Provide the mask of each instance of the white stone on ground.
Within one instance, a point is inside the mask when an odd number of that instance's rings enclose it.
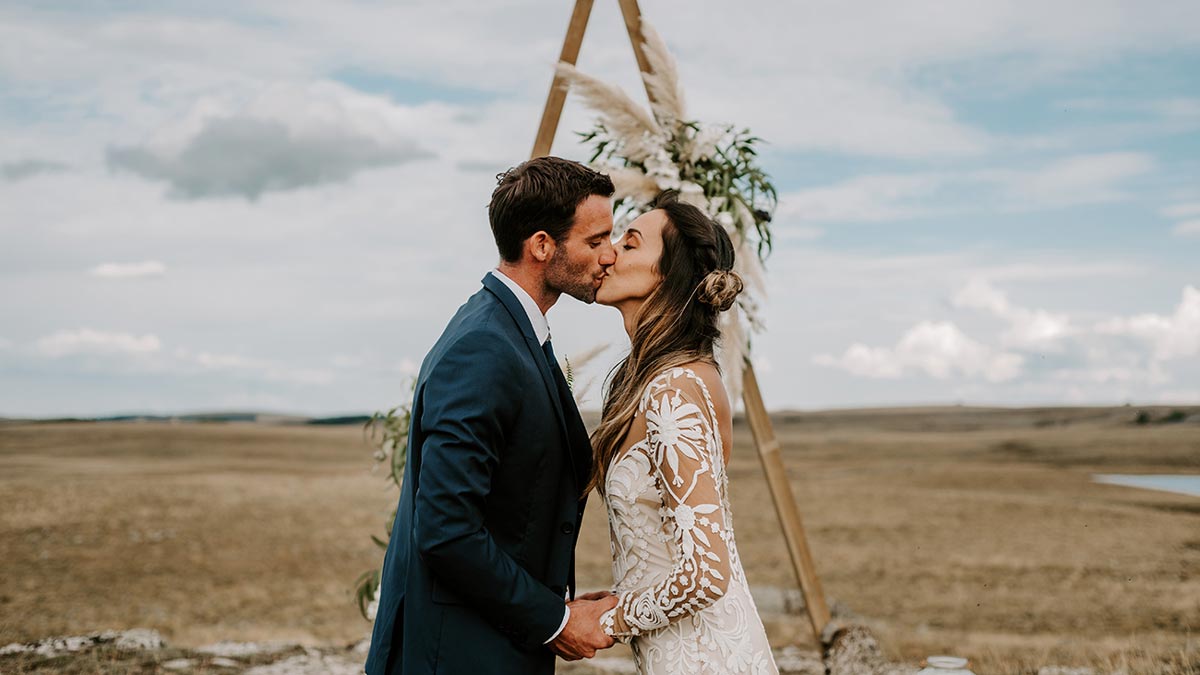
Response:
[[[269,642],[261,643],[247,642],[221,641],[217,643],[200,647],[194,650],[198,653],[224,657],[241,657],[275,653],[289,649],[291,645],[279,642]]]
[[[72,636],[47,638],[35,643],[12,643],[0,649],[0,655],[5,655],[32,652],[44,657],[51,657],[64,653],[75,652],[102,644],[113,643],[118,649],[139,650],[151,650],[163,648],[164,643],[158,632],[150,629],[133,629],[126,631],[104,631],[81,636]]]
[[[363,662],[358,659],[350,660],[341,656],[329,654],[324,654],[314,649],[307,649],[305,654],[290,657],[274,663],[255,667],[245,671],[245,675],[361,675],[363,668]]]
[[[139,628],[121,632],[116,638],[115,646],[120,649],[137,650],[142,649],[147,650],[160,649],[165,646],[164,640],[158,632],[150,629]]]

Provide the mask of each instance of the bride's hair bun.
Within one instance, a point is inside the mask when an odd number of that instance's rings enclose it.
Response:
[[[731,308],[744,287],[743,279],[736,272],[718,269],[708,273],[700,283],[698,290],[698,301],[711,306],[718,312],[722,312]]]

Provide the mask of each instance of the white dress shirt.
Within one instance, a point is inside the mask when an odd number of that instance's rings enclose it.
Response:
[[[540,309],[536,301],[515,281],[499,270],[492,270],[491,274],[500,280],[512,291],[526,312],[531,323],[539,344],[544,344],[550,336],[550,329],[547,319]]]
[[[490,272],[513,292],[527,314],[536,336],[539,344],[544,344],[550,337],[550,328],[547,319],[534,299],[518,284],[498,269]],[[565,611],[563,619],[558,629],[544,644],[548,644],[559,636],[569,620],[570,614],[570,607],[564,606]],[[566,597],[569,598],[569,590]]]

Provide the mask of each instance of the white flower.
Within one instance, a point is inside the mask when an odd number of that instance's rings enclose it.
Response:
[[[678,189],[681,184],[678,167],[672,160],[668,152],[664,149],[660,148],[653,154],[647,157],[645,161],[646,175],[653,179],[660,189]]]
[[[678,527],[684,530],[691,530],[695,525],[695,515],[692,508],[686,504],[681,504],[674,509],[675,519]]]
[[[702,460],[699,448],[703,441],[703,430],[700,423],[701,413],[698,407],[676,395],[673,401],[670,394],[664,394],[659,400],[652,399],[650,407],[646,410],[646,417],[649,439],[654,452],[665,459],[671,474],[671,483],[676,486],[681,486],[683,482],[679,467],[680,455],[702,464]]]
[[[692,140],[689,156],[689,161],[693,163],[697,161],[712,158],[716,152],[716,146],[725,134],[725,128],[717,126],[703,125]]]
[[[732,231],[734,224],[734,217],[727,211],[722,211],[715,216],[715,221],[728,231]]]
[[[707,200],[704,195],[704,191],[703,187],[696,183],[689,181],[682,181],[679,188],[680,192],[679,200],[683,202],[691,204],[702,210],[707,212],[709,206]]]

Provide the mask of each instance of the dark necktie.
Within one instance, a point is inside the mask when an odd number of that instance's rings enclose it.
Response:
[[[560,367],[559,366],[552,347],[551,340],[548,338],[542,345],[544,353],[556,385],[561,404],[566,411],[574,407],[574,400],[573,395]]]

